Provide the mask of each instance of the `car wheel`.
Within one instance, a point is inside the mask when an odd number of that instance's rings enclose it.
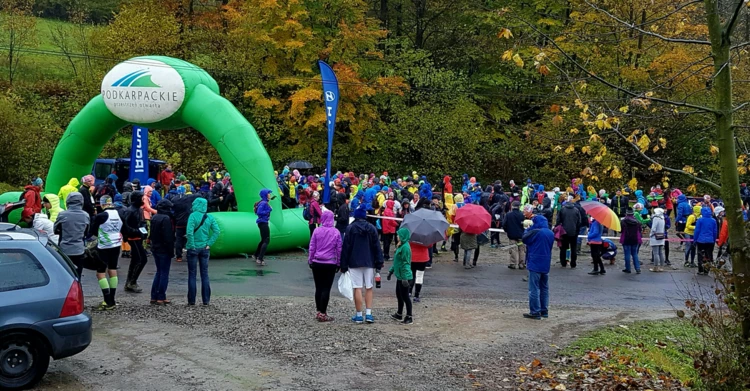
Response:
[[[50,353],[46,344],[37,337],[33,335],[21,332],[14,332],[0,336],[0,389],[20,390],[32,386],[41,380],[47,371],[50,359]]]

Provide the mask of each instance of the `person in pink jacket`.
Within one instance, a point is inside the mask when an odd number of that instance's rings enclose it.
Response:
[[[309,223],[310,234],[312,238],[312,236],[315,230],[321,222],[322,215],[320,205],[320,196],[319,192],[315,191],[312,195],[312,199],[310,201],[309,210],[311,217]]]
[[[330,292],[336,274],[339,269],[342,246],[342,238],[340,233],[334,226],[334,215],[331,211],[327,210],[321,216],[321,226],[314,231],[310,241],[308,262],[312,271],[316,289],[315,296],[317,311],[316,319],[322,323],[335,320],[327,314],[327,308],[330,296]]]
[[[150,233],[151,221],[152,215],[157,214],[157,211],[152,207],[151,200],[151,196],[153,192],[153,188],[150,186],[145,186],[143,189],[144,193],[143,198],[143,204],[142,208],[144,220],[146,221],[148,231],[150,237]]]

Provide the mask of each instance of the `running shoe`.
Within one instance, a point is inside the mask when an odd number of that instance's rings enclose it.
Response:
[[[410,316],[406,316],[403,321],[402,323],[405,325],[409,325],[413,324],[413,318]]]
[[[373,316],[371,315],[365,315],[365,319],[366,323],[374,323],[375,321]]]
[[[363,317],[355,315],[351,318],[352,322],[356,323],[357,324],[362,324],[364,321]]]

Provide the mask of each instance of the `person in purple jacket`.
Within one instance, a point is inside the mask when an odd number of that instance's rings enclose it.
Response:
[[[269,221],[272,208],[268,202],[271,198],[272,191],[268,189],[262,189],[260,192],[260,200],[256,203],[254,208],[255,212],[258,217],[256,221],[260,232],[261,238],[254,255],[257,265],[262,266],[266,266],[264,259],[265,252],[270,242],[270,238]]]
[[[327,314],[327,308],[330,296],[331,289],[335,276],[339,269],[342,246],[342,238],[340,233],[334,226],[334,215],[331,211],[327,210],[322,213],[321,220],[321,226],[314,231],[310,241],[308,262],[313,274],[316,289],[315,294],[315,299],[317,310],[316,319],[321,322],[327,322],[332,321],[335,319]]]

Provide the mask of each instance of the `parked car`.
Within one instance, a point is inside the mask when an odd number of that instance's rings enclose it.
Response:
[[[0,390],[14,390],[28,388],[41,380],[47,370],[50,358],[61,359],[79,353],[88,347],[92,338],[92,322],[90,316],[84,312],[84,302],[83,291],[74,265],[58,247],[37,231],[19,228],[7,223],[0,223],[0,302]]]
[[[121,192],[123,183],[128,180],[130,165],[130,158],[109,159],[101,158],[96,160],[92,169],[91,173],[95,178],[95,186],[103,183],[108,176],[113,173],[117,175],[118,179],[116,183],[117,190]],[[158,177],[162,167],[166,165],[166,161],[149,159],[148,176],[150,178],[158,179]]]

